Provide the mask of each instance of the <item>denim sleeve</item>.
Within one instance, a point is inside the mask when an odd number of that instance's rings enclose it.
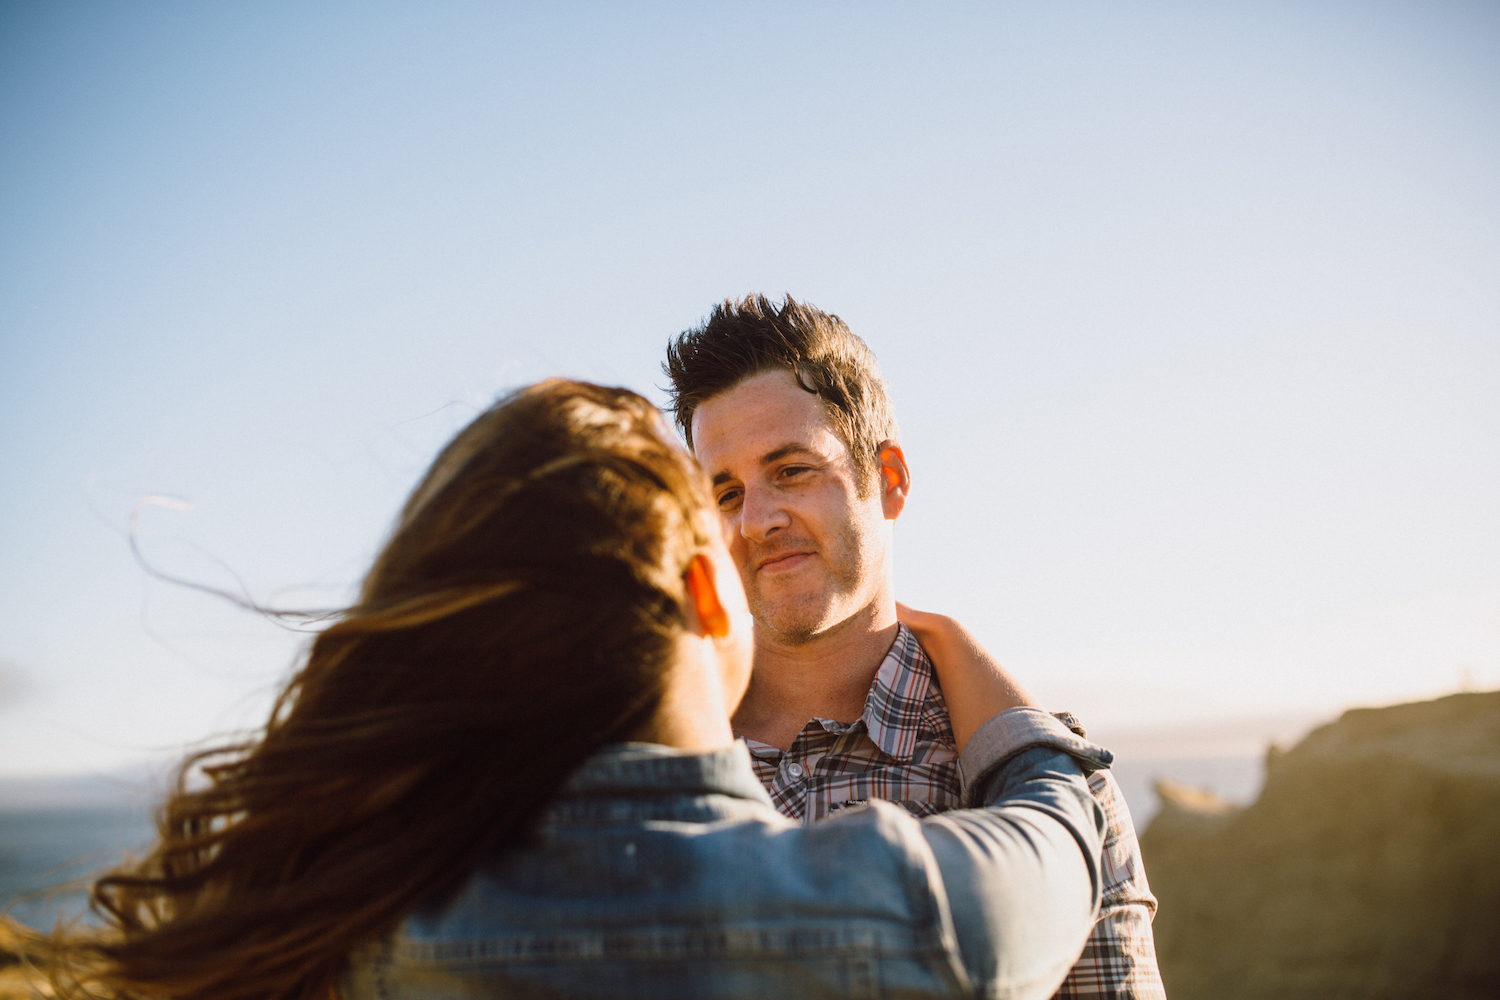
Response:
[[[964,966],[981,996],[1045,1000],[1053,994],[1077,958],[1093,924],[1101,893],[1101,855],[1106,818],[1086,785],[1086,775],[1108,765],[1112,755],[1072,734],[1053,718],[1035,709],[1014,709],[991,718],[970,741],[961,758],[968,808],[925,819],[921,827],[941,870]]]

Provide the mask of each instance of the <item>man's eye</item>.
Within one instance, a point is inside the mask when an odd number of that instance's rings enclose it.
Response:
[[[809,467],[799,466],[784,467],[780,472],[781,479],[791,478],[809,471]]]
[[[732,505],[733,502],[737,501],[740,496],[740,490],[730,490],[719,495],[717,500],[718,506],[722,509]]]

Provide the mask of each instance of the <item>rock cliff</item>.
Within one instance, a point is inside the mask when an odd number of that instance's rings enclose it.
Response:
[[[1203,792],[1159,782],[1162,809],[1140,839],[1149,877],[1161,904],[1155,927],[1158,951],[1170,1000],[1208,1000],[1382,998],[1463,1000],[1500,997],[1500,692],[1455,695],[1430,702],[1349,711],[1287,752],[1272,750],[1260,799],[1247,808],[1232,807]]]

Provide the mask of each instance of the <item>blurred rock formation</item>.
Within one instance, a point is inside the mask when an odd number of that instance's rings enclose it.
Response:
[[[1455,695],[1429,702],[1350,711],[1285,752],[1274,746],[1267,756],[1267,779],[1258,801],[1246,808],[1235,807],[1207,793],[1160,781],[1162,808],[1140,839],[1151,884],[1161,903],[1154,934],[1170,1000],[1337,1000],[1347,998],[1475,1000],[1500,997],[1500,709],[1500,692]]]

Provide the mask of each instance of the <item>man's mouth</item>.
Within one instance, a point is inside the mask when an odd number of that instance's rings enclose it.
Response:
[[[790,571],[800,566],[812,557],[812,553],[799,551],[778,554],[770,557],[760,562],[757,568],[758,572],[764,572],[773,574]]]

